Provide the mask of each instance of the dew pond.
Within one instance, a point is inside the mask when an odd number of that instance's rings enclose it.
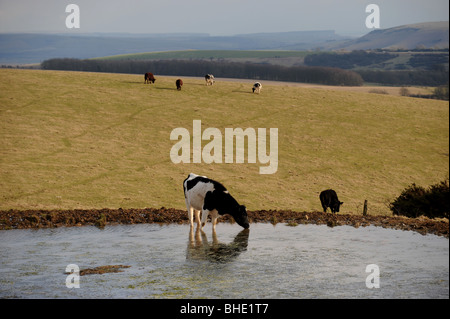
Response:
[[[218,223],[215,237],[208,222],[204,234],[190,230],[189,225],[169,224],[163,226],[155,224],[115,225],[100,229],[92,226],[29,230],[0,230],[0,298],[238,298],[449,298],[449,240],[435,235],[421,235],[416,232],[387,229],[372,226],[356,228],[345,226],[331,228],[324,225],[302,225],[291,227],[284,224],[254,223],[247,232],[236,224]],[[66,288],[66,266],[70,264],[76,264],[81,269],[110,265],[123,265],[130,266],[117,273],[91,274],[79,277],[80,288]],[[376,264],[379,270],[379,288],[367,288],[366,281],[373,286],[376,273],[372,268],[366,273],[366,266]]]

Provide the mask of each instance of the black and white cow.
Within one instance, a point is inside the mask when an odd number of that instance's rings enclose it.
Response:
[[[194,211],[195,213],[198,225],[203,228],[206,223],[208,215],[211,214],[212,223],[214,232],[216,226],[217,218],[222,215],[227,214],[231,215],[237,223],[245,229],[249,228],[249,223],[245,205],[241,205],[233,198],[222,184],[204,176],[201,176],[191,173],[183,182],[186,205],[191,226],[193,228]],[[201,213],[201,225],[200,222],[200,211]]]
[[[256,82],[256,84],[255,82],[252,89],[253,93],[257,93],[259,94],[262,88],[262,84],[260,82]]]
[[[324,211],[325,213],[328,207],[330,208],[332,213],[336,213],[339,212],[340,206],[344,203],[339,201],[337,195],[335,191],[331,189],[329,189],[321,192],[319,197]]]
[[[213,85],[215,81],[214,79],[214,75],[210,74],[206,74],[205,76],[206,86]]]

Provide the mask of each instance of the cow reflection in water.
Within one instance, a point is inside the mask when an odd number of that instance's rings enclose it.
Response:
[[[206,234],[202,230],[197,227],[194,235],[194,229],[192,226],[190,229],[188,246],[187,251],[187,259],[194,260],[205,260],[220,263],[226,263],[231,261],[238,257],[242,252],[247,250],[249,234],[249,229],[245,229],[238,233],[232,242],[228,244],[220,243],[217,238],[217,233],[213,230],[212,237],[212,243],[209,243]]]

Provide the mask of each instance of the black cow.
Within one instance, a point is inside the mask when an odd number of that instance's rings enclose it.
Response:
[[[183,181],[184,192],[187,209],[191,227],[193,227],[193,216],[195,210],[198,226],[203,228],[206,222],[208,215],[211,214],[211,216],[214,232],[218,216],[228,214],[233,217],[237,224],[246,229],[249,228],[249,223],[245,205],[241,205],[233,198],[222,184],[204,176],[200,176],[192,173]],[[200,210],[202,214],[201,217],[201,226],[200,223]]]
[[[330,208],[332,213],[336,213],[339,212],[340,206],[344,203],[339,201],[337,195],[335,191],[331,189],[329,189],[321,192],[319,197],[323,208],[324,212],[326,212],[328,207]]]

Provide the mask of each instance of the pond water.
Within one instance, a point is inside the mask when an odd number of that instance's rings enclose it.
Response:
[[[165,225],[149,224],[108,226],[103,229],[89,226],[33,230],[14,230],[0,231],[0,298],[449,298],[449,239],[432,235],[423,236],[418,233],[374,227],[354,228],[349,226],[331,227],[314,225],[302,225],[291,227],[284,224],[273,225],[264,223],[251,224],[250,230],[244,230],[236,224],[219,223],[215,237],[208,222],[204,234],[190,230],[189,225]],[[122,272],[79,276],[80,288],[66,288],[66,266],[70,264],[76,264],[81,269],[110,265],[128,265]],[[379,269],[379,288],[368,288],[365,281],[369,277],[369,286],[375,282],[376,271],[370,269],[366,273],[366,267],[374,263]]]

